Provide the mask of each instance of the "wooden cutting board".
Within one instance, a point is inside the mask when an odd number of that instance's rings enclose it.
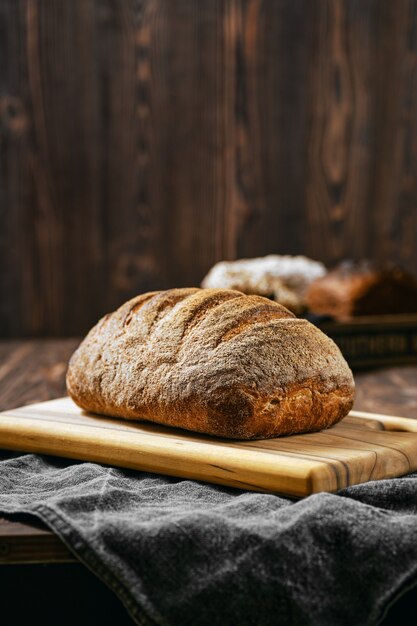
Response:
[[[400,476],[417,469],[417,420],[366,413],[352,412],[340,423],[328,430],[317,433],[246,442],[215,438],[143,422],[130,422],[85,414],[67,397],[0,413],[0,448],[48,454],[211,482],[249,490],[281,493],[299,497],[322,491],[332,492],[344,487],[372,480]]]

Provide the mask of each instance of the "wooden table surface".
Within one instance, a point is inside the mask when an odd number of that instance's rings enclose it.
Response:
[[[65,375],[68,359],[78,343],[78,339],[61,339],[57,340],[20,340],[0,342],[0,411],[31,403],[56,398],[65,395]],[[359,410],[417,418],[417,366],[393,367],[365,372],[359,372],[355,374],[357,389],[355,408]],[[19,515],[12,520],[0,518],[0,563],[68,562],[76,560],[59,539],[43,525]]]

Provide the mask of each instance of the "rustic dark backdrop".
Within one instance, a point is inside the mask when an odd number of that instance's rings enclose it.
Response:
[[[332,265],[343,257],[393,258],[417,273],[417,0],[0,0],[0,332],[2,336],[80,334],[100,316],[142,290],[197,284],[216,260],[271,253],[304,253]]]

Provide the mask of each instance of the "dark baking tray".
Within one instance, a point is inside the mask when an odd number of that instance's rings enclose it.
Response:
[[[406,315],[380,315],[352,318],[345,321],[338,321],[327,318],[310,316],[307,318],[334,340],[339,347],[351,367],[357,369],[390,365],[417,363],[417,314],[408,314]]]

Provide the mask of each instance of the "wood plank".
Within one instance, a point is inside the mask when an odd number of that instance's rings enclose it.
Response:
[[[409,366],[401,366],[372,370],[355,374],[356,394],[354,409],[364,411],[382,414],[397,415],[417,420],[417,368],[414,364]]]
[[[417,118],[416,114],[417,98],[417,2],[410,0],[394,3],[389,0],[383,0],[379,4],[379,17],[375,45],[379,61],[375,65],[375,152],[377,156],[373,178],[373,207],[370,213],[373,236],[369,242],[369,254],[379,260],[390,259],[401,263],[417,274],[417,258],[415,244],[417,233],[417,181],[415,167],[417,155]]]
[[[79,339],[50,339],[48,340],[40,340],[24,341],[20,340],[0,342],[0,410],[13,406],[32,403],[36,401],[62,396],[65,392],[65,375],[69,358],[79,343]]]
[[[311,119],[308,158],[308,179],[306,193],[309,238],[308,251],[313,258],[324,258],[330,266],[344,258],[365,258],[368,254],[370,233],[368,216],[371,203],[371,175],[373,171],[373,150],[374,126],[373,118],[374,90],[372,82],[373,70],[376,61],[373,43],[375,34],[378,3],[372,0],[340,2],[327,1],[314,3],[315,12],[313,45],[309,71],[312,98]]]
[[[165,79],[161,67],[161,56],[165,59],[168,34],[164,17],[157,2],[129,0],[121,3],[105,2],[101,11],[94,9],[96,46],[90,53],[96,65],[95,78],[97,82],[100,109],[94,112],[100,123],[98,138],[101,142],[96,148],[101,160],[100,179],[100,214],[104,228],[104,250],[101,255],[106,281],[104,293],[99,299],[105,313],[138,293],[163,286],[163,260],[165,244],[161,218],[166,215],[164,188],[166,183],[164,163],[166,159],[165,130],[168,114]]]
[[[223,229],[229,244],[226,250],[218,250],[216,259],[256,256],[278,251],[295,254],[306,248],[305,212],[306,159],[308,123],[308,26],[311,15],[311,3],[302,0],[295,3],[290,0],[277,2],[250,0],[245,2],[235,1],[228,3],[224,35],[226,51],[225,82],[227,89],[225,129],[227,140],[225,147],[228,154],[224,183],[226,194]]]
[[[63,563],[76,562],[77,560],[71,552],[65,546],[60,539],[40,524],[36,525],[31,517],[31,521],[30,525],[15,520],[15,516],[13,516],[13,520],[0,517],[0,564],[39,563]]]
[[[26,63],[25,40],[26,25],[23,3],[17,3],[9,0],[0,4],[0,57],[2,61],[0,65],[0,292],[2,296],[0,300],[0,336],[13,336],[28,328],[23,320],[22,309],[25,298],[24,289],[30,258],[30,250],[27,246],[27,214],[31,213],[30,206],[33,199],[32,182],[27,160],[27,156],[31,142],[31,113],[28,95],[28,80]],[[34,304],[30,317],[36,318],[38,307]],[[33,225],[30,237],[33,237]]]

